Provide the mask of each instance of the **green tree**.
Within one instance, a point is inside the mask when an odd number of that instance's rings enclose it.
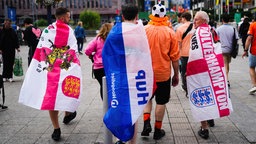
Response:
[[[100,26],[100,14],[98,12],[86,10],[84,11],[82,11],[79,16],[79,18],[83,23],[83,27],[88,30],[95,30],[99,28]]]
[[[48,25],[48,22],[44,19],[40,19],[38,20],[33,24],[39,27],[46,26]]]

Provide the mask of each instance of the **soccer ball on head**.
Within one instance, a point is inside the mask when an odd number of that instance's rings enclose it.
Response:
[[[155,5],[152,7],[152,15],[156,17],[160,17],[161,18],[166,16],[166,10],[165,6],[160,3]]]

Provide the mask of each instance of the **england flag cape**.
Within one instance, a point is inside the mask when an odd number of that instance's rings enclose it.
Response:
[[[231,101],[229,97],[229,91],[227,85],[227,81],[225,73],[224,63],[220,43],[214,43],[210,29],[211,29],[208,25],[204,24],[196,29],[196,33],[192,37],[191,41],[191,45],[187,67],[187,85],[192,114],[196,121],[201,121],[218,118],[230,115],[232,109],[233,111]]]
[[[45,29],[44,29],[30,65],[26,73],[24,81],[21,89],[19,98],[19,102],[25,105],[41,110],[57,110],[73,112],[77,109],[79,103],[82,90],[82,82],[80,62],[76,53],[77,49],[77,45],[73,30],[67,25],[61,21],[57,21],[57,22],[50,25]]]
[[[104,122],[108,129],[118,138],[123,141],[128,141],[133,137],[134,133],[134,125],[137,120],[142,113],[145,106],[150,99],[152,95],[153,87],[153,73],[151,56],[149,47],[145,31],[143,26],[141,22],[138,24],[118,23],[113,27],[106,40],[104,46],[102,54],[103,58],[103,63],[106,76],[107,84],[107,88],[108,100],[109,108],[104,117]]]

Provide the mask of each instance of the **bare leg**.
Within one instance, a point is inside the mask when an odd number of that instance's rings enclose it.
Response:
[[[65,111],[65,116],[67,116],[72,113],[70,112]]]
[[[52,124],[54,128],[55,129],[60,128],[58,120],[58,113],[60,112],[57,111],[49,110],[49,114],[52,122]]]
[[[229,81],[229,75],[228,77],[229,73],[229,63],[226,63],[225,66],[226,73],[227,81]]]
[[[164,117],[165,111],[166,106],[165,105],[161,105],[157,104],[155,110],[155,120],[158,121],[162,121]]]
[[[201,125],[202,129],[208,129],[208,125],[207,121],[201,121]]]
[[[251,79],[251,82],[254,88],[256,85],[256,75],[255,68],[252,68],[250,67],[249,71]]]
[[[151,113],[152,107],[152,100],[150,100],[145,107],[143,112],[146,113]]]

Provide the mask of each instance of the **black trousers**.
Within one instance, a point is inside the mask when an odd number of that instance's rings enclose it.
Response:
[[[102,101],[103,99],[103,92],[102,83],[102,79],[105,75],[104,69],[102,68],[100,69],[94,69],[93,72],[95,77],[100,85],[100,94]]]
[[[2,57],[3,55],[3,70],[2,74],[3,78],[13,78],[13,70],[15,55],[15,51],[16,50],[12,51],[11,50],[7,52],[3,52]]]
[[[181,62],[181,71],[180,69],[181,73],[182,85],[182,87],[187,93],[187,89],[186,76],[186,71],[188,59],[188,57],[182,57],[180,58]]]

